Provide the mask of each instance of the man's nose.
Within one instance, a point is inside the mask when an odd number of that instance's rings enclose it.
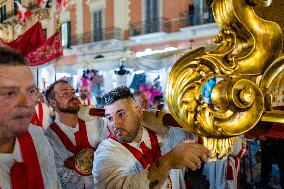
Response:
[[[116,117],[114,117],[113,122],[113,127],[117,129],[123,128],[122,127],[122,122],[120,118]]]

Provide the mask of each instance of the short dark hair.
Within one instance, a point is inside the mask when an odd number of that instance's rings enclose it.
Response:
[[[50,101],[52,98],[53,100],[55,96],[54,91],[55,86],[60,83],[69,83],[65,80],[61,79],[62,80],[58,80],[51,84],[48,88],[45,93],[48,104],[49,103],[50,105]]]
[[[28,66],[28,61],[25,56],[11,49],[9,49],[5,47],[0,47],[0,65],[9,66]]]
[[[112,104],[118,100],[123,99],[129,98],[134,100],[135,102],[135,99],[129,88],[125,86],[121,86],[123,87],[118,87],[103,95],[103,103],[104,105],[108,105]]]

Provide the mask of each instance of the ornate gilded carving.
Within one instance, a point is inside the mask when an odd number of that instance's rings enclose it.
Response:
[[[269,6],[271,1],[264,0],[253,0],[249,1],[241,0],[213,0],[213,11],[215,19],[221,29],[218,35],[214,38],[214,42],[218,44],[217,48],[210,52],[206,52],[204,48],[197,49],[186,54],[177,61],[171,71],[168,81],[166,95],[169,108],[175,119],[186,129],[196,133],[203,138],[203,144],[209,148],[214,156],[221,158],[228,154],[235,141],[235,137],[248,131],[254,127],[260,119],[268,121],[284,122],[280,112],[271,112],[271,95],[267,92],[273,81],[284,69],[284,55],[281,54],[283,37],[281,29],[276,23],[262,19],[255,14],[254,9],[254,5]],[[203,87],[207,81],[214,77],[222,80],[215,85],[211,94],[212,104],[215,107],[209,107],[207,103],[203,100],[201,93]]]

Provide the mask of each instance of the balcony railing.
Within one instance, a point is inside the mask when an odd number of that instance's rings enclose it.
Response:
[[[208,13],[204,13],[205,16],[201,19],[200,16],[193,15],[183,16],[182,15],[178,18],[171,19],[161,18],[157,19],[153,19],[153,21],[143,22],[132,24],[130,26],[128,32],[130,37],[133,36],[137,36],[150,33],[159,32],[167,32],[167,33],[171,32],[175,32],[179,30],[180,28],[204,24],[211,23],[215,20],[213,20],[213,16]]]
[[[98,30],[91,31],[91,32],[73,36],[71,36],[71,40],[70,43],[72,45],[79,45],[87,43],[90,43],[98,41],[113,39],[116,39],[121,40],[122,38],[122,33],[121,29],[112,27],[108,28],[106,28]]]
[[[142,22],[134,24],[131,24],[128,31],[129,37],[133,36],[137,36],[150,33],[159,32],[167,32],[167,33],[179,31],[180,28],[203,24],[212,23],[213,21],[212,17],[208,16],[201,19],[196,19],[198,18],[190,15],[188,16],[181,16],[178,18],[170,19],[170,20],[165,18],[153,19],[147,22]],[[94,30],[88,33],[72,36],[68,42],[68,46],[78,45],[100,41],[112,39],[116,39],[121,40],[122,38],[122,30],[118,28],[110,27],[105,29]]]
[[[212,12],[208,11],[210,12],[204,12],[202,17],[199,15],[194,14],[190,14],[187,16],[180,16],[180,26],[181,28],[186,27],[192,26],[205,24],[210,23],[216,22],[214,20],[214,18]]]
[[[136,23],[131,24],[129,28],[130,28],[128,32],[129,34],[129,36],[136,36],[151,33],[165,31],[165,32],[170,31],[170,27],[168,20],[164,18],[153,18],[153,19],[148,21]]]

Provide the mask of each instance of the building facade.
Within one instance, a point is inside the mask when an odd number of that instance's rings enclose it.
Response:
[[[218,33],[219,29],[214,20],[209,0],[181,0],[177,1],[169,0],[70,0],[68,8],[63,11],[57,11],[52,8],[52,1],[48,0],[47,7],[43,8],[37,5],[35,0],[0,0],[0,37],[5,40],[10,41],[17,38],[21,34],[39,20],[43,27],[46,37],[51,36],[57,29],[61,29],[62,39],[62,44],[65,48],[63,57],[46,65],[36,68],[37,82],[40,88],[45,88],[52,82],[67,73],[66,77],[70,77],[72,82],[79,79],[83,70],[90,69],[95,69],[105,71],[105,75],[113,73],[114,68],[119,68],[122,58],[127,67],[137,70],[142,69],[160,69],[170,67],[175,61],[177,56],[175,52],[189,49],[193,49],[205,45],[209,46],[212,37]],[[272,6],[267,8],[257,8],[256,12],[265,18],[278,22],[281,27],[284,28],[282,16],[284,4],[282,1],[273,1]],[[17,18],[16,13],[17,5],[15,1],[19,2],[28,9],[33,10],[33,15],[28,19],[25,25],[21,24]],[[113,87],[113,80],[108,80],[109,84],[109,88]],[[149,61],[149,59],[153,60],[153,56],[156,61]],[[152,66],[158,62],[163,63]]]

